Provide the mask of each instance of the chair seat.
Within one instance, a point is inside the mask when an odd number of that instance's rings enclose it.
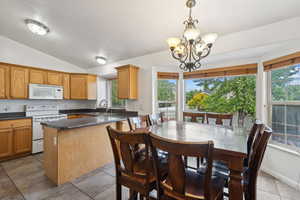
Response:
[[[154,187],[155,185],[156,179],[152,163],[147,162],[144,155],[141,152],[141,154],[137,159],[133,167],[133,174],[129,174],[128,171],[127,173],[123,167],[121,175],[121,180],[128,182],[135,185],[144,187],[147,183],[146,176],[148,169],[150,173],[149,180],[150,185]],[[164,176],[166,176],[168,169],[166,158],[160,161],[160,169],[159,167],[160,173]]]
[[[185,186],[185,196],[189,198],[190,199],[204,199],[204,176],[201,174],[189,169],[186,169]],[[223,195],[224,181],[222,178],[218,177],[213,177],[211,181],[212,185],[211,186],[211,199],[214,200],[220,199]],[[163,183],[164,191],[165,195],[169,196],[169,194],[172,198],[172,194],[167,191],[173,191],[170,180],[167,178]]]

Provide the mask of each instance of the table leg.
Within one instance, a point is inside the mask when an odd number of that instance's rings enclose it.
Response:
[[[230,161],[229,166],[230,173],[229,176],[230,177],[229,182],[229,200],[243,200],[243,191],[242,180],[243,164],[243,160],[242,158],[240,159],[235,159]]]

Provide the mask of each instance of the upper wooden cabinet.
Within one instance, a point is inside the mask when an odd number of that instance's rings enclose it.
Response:
[[[138,72],[139,68],[135,66],[131,65],[124,65],[126,66],[116,67],[117,71],[118,91],[118,98],[123,99],[137,99],[138,97]]]
[[[10,96],[11,98],[20,99],[24,99],[28,98],[28,92],[29,74],[29,70],[28,68],[20,67],[11,67],[10,70],[11,74],[10,79],[11,79],[10,86]]]
[[[30,80],[29,82],[33,84],[47,84],[47,72],[43,70],[30,69]]]
[[[10,67],[6,66],[0,64],[0,99],[5,99],[9,98],[10,86],[9,80],[10,82],[9,68]]]
[[[96,100],[97,96],[97,85],[96,87],[97,82],[97,78],[95,75],[79,74],[71,74],[70,77],[71,99],[81,99]]]
[[[62,76],[63,74],[59,72],[47,72],[47,84],[51,85],[55,85],[62,86],[63,84],[63,76]]]
[[[68,74],[64,73],[63,76],[63,87],[64,95],[64,99],[70,99],[70,74]]]

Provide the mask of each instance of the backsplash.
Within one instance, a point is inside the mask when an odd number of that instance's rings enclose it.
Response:
[[[59,105],[59,109],[61,110],[70,109],[92,109],[96,107],[96,105],[97,101],[95,100],[0,100],[0,113],[17,112],[24,112],[25,110],[25,105],[53,105],[51,104]]]

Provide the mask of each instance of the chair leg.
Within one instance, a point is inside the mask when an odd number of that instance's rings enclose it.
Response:
[[[128,199],[133,200],[137,200],[137,192],[133,191],[131,188],[129,192],[130,192],[130,198]]]
[[[188,165],[188,160],[187,156],[184,156],[184,163],[187,168]]]
[[[118,200],[122,200],[122,188],[121,184],[118,184],[117,182],[116,187],[116,199]]]

